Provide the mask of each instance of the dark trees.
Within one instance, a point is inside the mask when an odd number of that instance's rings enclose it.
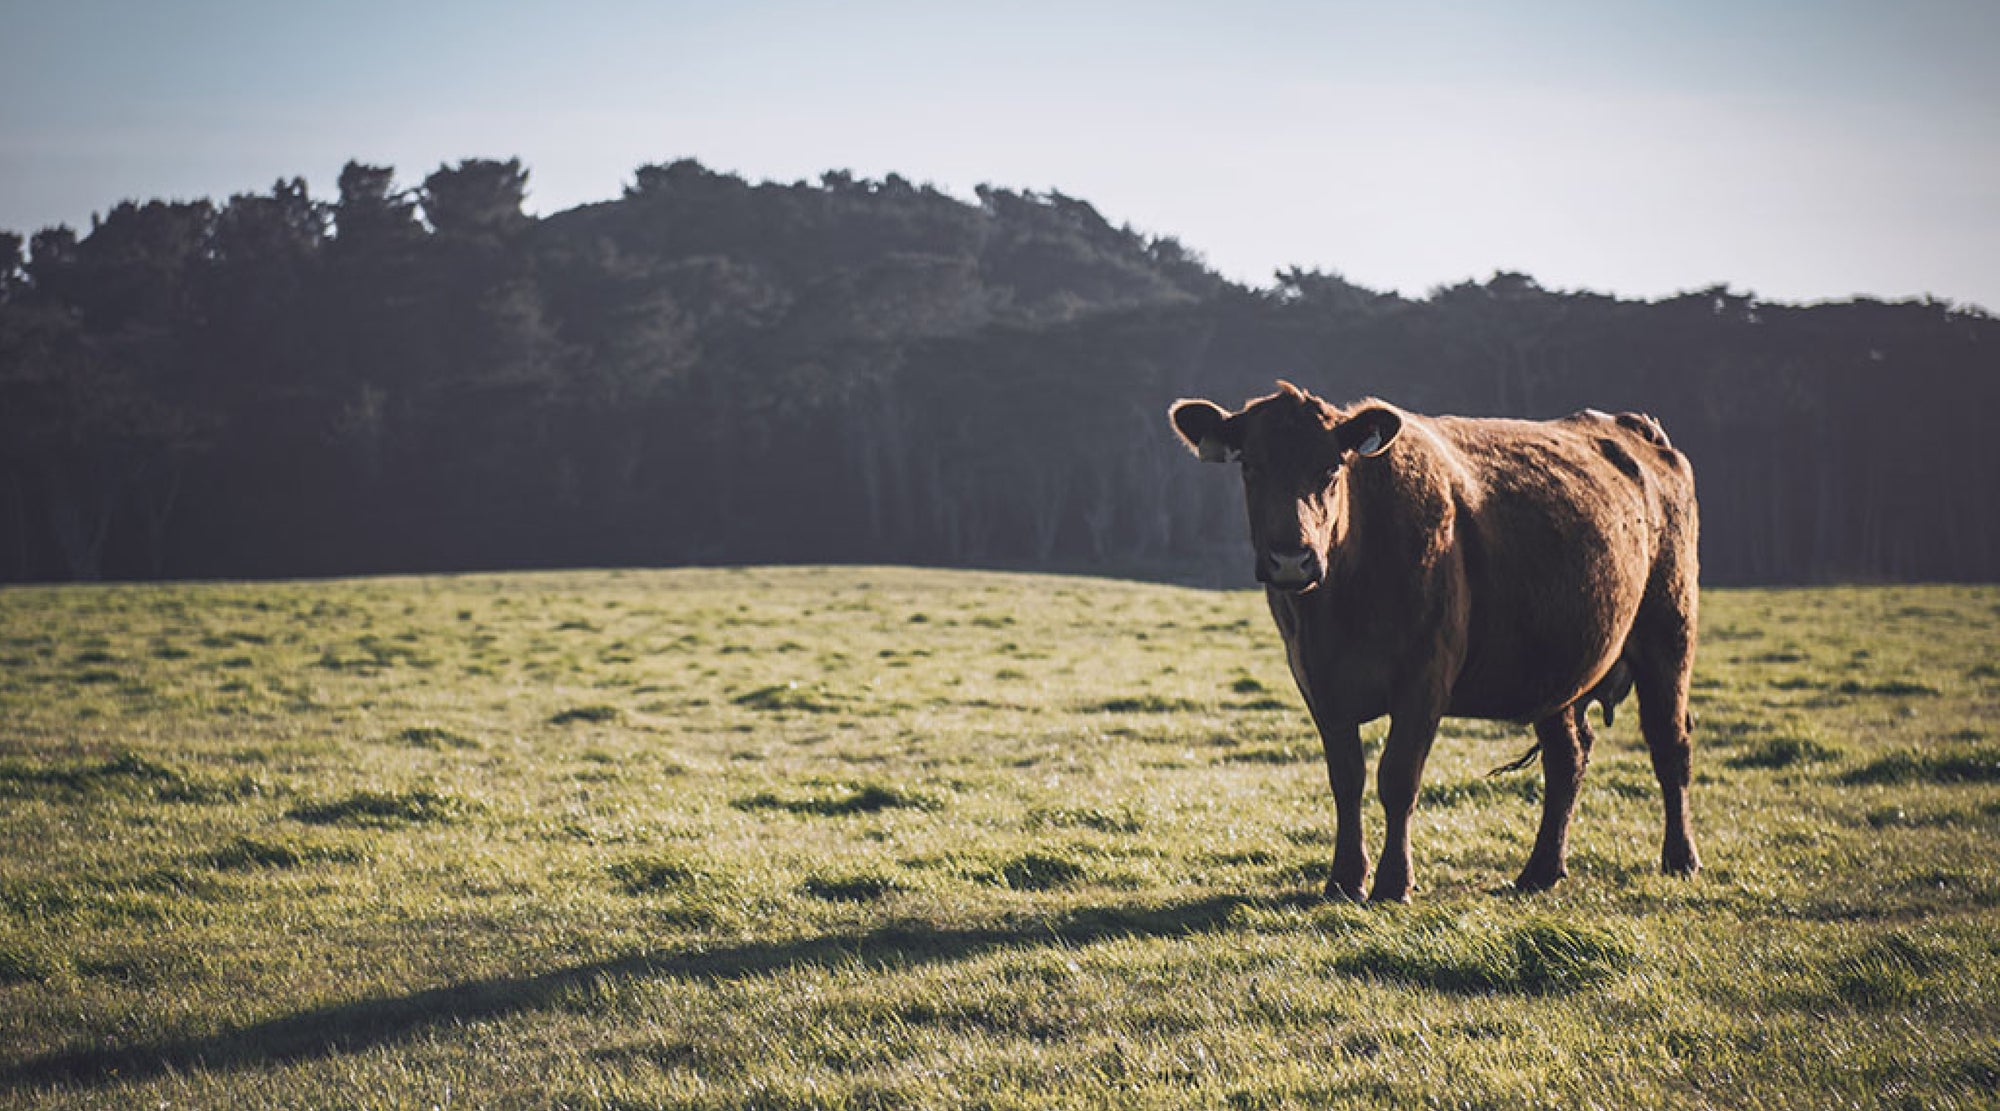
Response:
[[[186,463],[211,426],[193,340],[196,278],[205,264],[215,215],[208,203],[118,205],[79,240],[65,228],[37,233],[24,282],[13,276],[0,315],[0,432],[11,523],[20,530],[10,553],[24,572],[39,559],[68,579],[96,579],[104,573],[106,549],[120,525],[142,568],[158,572],[165,532],[180,496]]]
[[[987,188],[970,204],[897,177],[755,184],[685,161],[642,167],[621,199],[537,219],[524,212],[529,174],[516,159],[444,165],[407,190],[388,168],[349,163],[329,203],[295,179],[224,204],[121,204],[80,237],[63,227],[0,241],[0,578],[314,574],[572,564],[866,560],[1056,567],[1236,580],[1240,512],[1233,489],[1183,465],[1160,416],[1178,395],[1251,396],[1285,374],[1328,396],[1379,395],[1423,411],[1552,416],[1584,407],[1653,411],[1698,464],[1704,510],[1704,572],[1714,582],[2000,576],[2000,523],[1984,510],[2000,485],[2000,442],[1984,431],[2000,388],[2000,323],[1935,302],[1776,306],[1719,286],[1652,303],[1549,289],[1511,272],[1408,300],[1316,271],[1284,270],[1267,291],[1229,285],[1178,243],[1113,226],[1081,199]]]

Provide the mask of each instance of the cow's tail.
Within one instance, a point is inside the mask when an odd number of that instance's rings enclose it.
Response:
[[[1519,758],[1491,769],[1487,774],[1488,778],[1495,777],[1523,770],[1536,760],[1541,750],[1541,744],[1539,740]]]

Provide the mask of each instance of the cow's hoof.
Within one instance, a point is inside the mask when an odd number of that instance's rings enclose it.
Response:
[[[1413,891],[1410,885],[1386,886],[1378,884],[1370,893],[1368,901],[1372,904],[1393,904],[1406,905],[1411,902]]]
[[[1330,879],[1324,889],[1324,896],[1328,901],[1360,904],[1365,901],[1362,885],[1358,882],[1348,885]]]
[[[1531,865],[1518,876],[1515,882],[1515,890],[1526,893],[1541,892],[1552,888],[1566,876],[1566,869],[1541,867]]]
[[[1663,854],[1661,867],[1664,874],[1691,878],[1700,871],[1700,861],[1690,845],[1685,851],[1680,853],[1669,851]]]

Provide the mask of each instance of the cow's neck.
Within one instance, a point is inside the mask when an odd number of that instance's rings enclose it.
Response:
[[[1362,568],[1356,545],[1364,537],[1366,522],[1357,520],[1356,512],[1362,499],[1354,496],[1353,481],[1351,477],[1334,489],[1328,496],[1331,521],[1325,562],[1326,568],[1322,590],[1335,597],[1352,588],[1357,574]]]
[[[1393,514],[1394,506],[1371,505],[1387,497],[1393,498],[1393,491],[1381,485],[1382,474],[1367,476],[1350,473],[1344,484],[1330,495],[1331,526],[1324,577],[1319,588],[1297,599],[1301,613],[1315,610],[1331,619],[1334,628],[1377,609],[1388,596],[1395,594],[1395,564],[1402,556],[1401,548],[1394,543],[1394,520],[1376,517],[1377,511]]]

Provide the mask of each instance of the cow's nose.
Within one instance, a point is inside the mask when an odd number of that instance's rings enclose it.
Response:
[[[1297,590],[1316,584],[1323,571],[1317,554],[1308,547],[1295,550],[1270,550],[1260,565],[1258,578],[1269,585],[1281,588]]]

